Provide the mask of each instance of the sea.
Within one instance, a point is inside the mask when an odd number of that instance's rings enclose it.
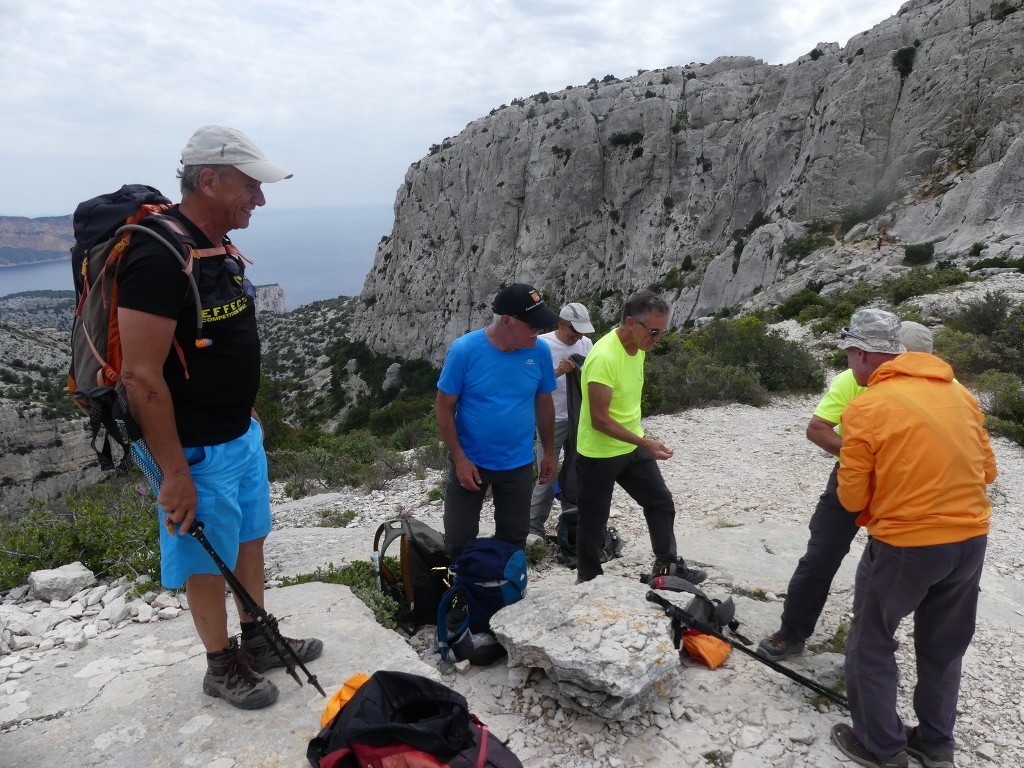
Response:
[[[361,292],[365,276],[372,266],[377,245],[381,238],[391,233],[394,213],[390,205],[299,209],[283,209],[261,208],[256,211],[248,228],[230,233],[232,241],[254,263],[247,268],[247,274],[256,285],[277,284],[284,288],[287,311],[315,301],[343,296],[355,296]],[[70,260],[0,268],[0,296],[34,290],[71,290]]]

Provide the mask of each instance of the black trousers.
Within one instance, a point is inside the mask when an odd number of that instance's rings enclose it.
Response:
[[[444,501],[444,535],[446,552],[452,562],[458,558],[466,544],[478,537],[480,516],[486,493],[490,486],[494,505],[495,538],[525,549],[529,528],[530,504],[534,484],[532,463],[522,467],[506,470],[493,470],[477,467],[481,480],[480,488],[476,491],[467,490],[460,485],[453,462],[449,456],[449,471]]]
[[[642,507],[656,560],[666,562],[675,559],[677,550],[674,529],[675,508],[672,496],[665,483],[657,463],[646,451],[638,448],[627,454],[610,458],[592,458],[581,455],[577,458],[577,478],[579,483],[577,542],[577,557],[578,579],[588,581],[603,573],[600,561],[600,550],[604,543],[614,485],[618,484]]]

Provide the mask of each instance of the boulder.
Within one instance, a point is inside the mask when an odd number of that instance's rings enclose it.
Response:
[[[59,600],[66,600],[81,590],[96,583],[96,576],[80,562],[76,562],[53,569],[34,571],[28,577],[29,592],[30,596],[46,601]]]
[[[661,684],[679,667],[678,651],[673,647],[669,620],[644,597],[649,588],[637,581],[613,576],[604,576],[569,589],[557,586],[531,587],[524,599],[501,610],[491,618],[491,629],[508,652],[508,666],[540,668],[548,680],[540,687],[569,708],[610,719],[627,720],[649,709]]]

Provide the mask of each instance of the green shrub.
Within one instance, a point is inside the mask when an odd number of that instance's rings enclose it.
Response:
[[[649,355],[643,400],[644,413],[663,413],[715,403],[738,402],[754,405],[763,405],[771,392],[818,391],[823,383],[823,372],[813,356],[800,344],[786,339],[776,331],[770,330],[760,318],[747,317],[736,320],[715,320],[682,336],[671,336]]]
[[[55,568],[78,561],[102,578],[159,574],[158,525],[155,500],[136,472],[126,479],[113,479],[68,495],[48,505],[33,500],[27,515],[16,520],[0,522],[0,590],[22,585],[33,570]]]
[[[953,268],[938,268],[930,270],[922,267],[915,267],[906,274],[889,284],[882,286],[883,294],[892,305],[898,305],[912,297],[936,292],[943,288],[964,283],[970,279],[969,275],[962,270]]]
[[[934,243],[930,243],[908,244],[904,246],[904,254],[903,263],[909,265],[922,265],[931,262],[934,256]]]
[[[989,417],[1013,423],[1019,428],[1024,424],[1024,385],[1019,377],[1012,373],[993,370],[988,370],[979,375],[972,383],[977,391],[988,394],[987,403]]]
[[[285,481],[294,493],[289,495],[299,496],[350,486],[366,485],[371,488],[379,488],[383,482],[397,476],[407,469],[400,455],[367,430],[357,430],[341,435],[316,435],[304,446],[267,453],[270,479]]]
[[[356,512],[353,510],[347,510],[343,512],[325,510],[321,512],[321,519],[318,525],[320,527],[328,527],[341,528],[346,527],[356,518]]]
[[[1005,291],[988,291],[981,298],[965,300],[958,313],[946,319],[947,327],[957,331],[988,337],[992,337],[1006,322],[1012,307],[1012,303]]]
[[[811,306],[820,307],[824,307],[827,303],[816,291],[810,288],[805,288],[792,296],[781,304],[778,309],[779,314],[782,319],[790,319],[802,314],[806,308]]]
[[[893,65],[904,79],[912,72],[917,51],[916,46],[906,46],[895,51],[892,55],[892,61]]]
[[[810,233],[798,239],[789,239],[784,242],[783,249],[783,254],[786,261],[790,261],[802,259],[814,251],[834,244],[834,240],[831,235],[822,233]]]

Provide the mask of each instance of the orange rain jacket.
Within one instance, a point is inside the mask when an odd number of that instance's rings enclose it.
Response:
[[[937,356],[909,351],[879,366],[870,377],[868,390],[849,402],[841,416],[844,437],[840,457],[838,497],[847,510],[863,510],[856,523],[866,526],[870,535],[896,547],[926,546],[958,542],[988,533],[991,510],[985,487],[996,478],[996,463],[983,422],[984,417],[974,397],[953,378],[952,368]]]

